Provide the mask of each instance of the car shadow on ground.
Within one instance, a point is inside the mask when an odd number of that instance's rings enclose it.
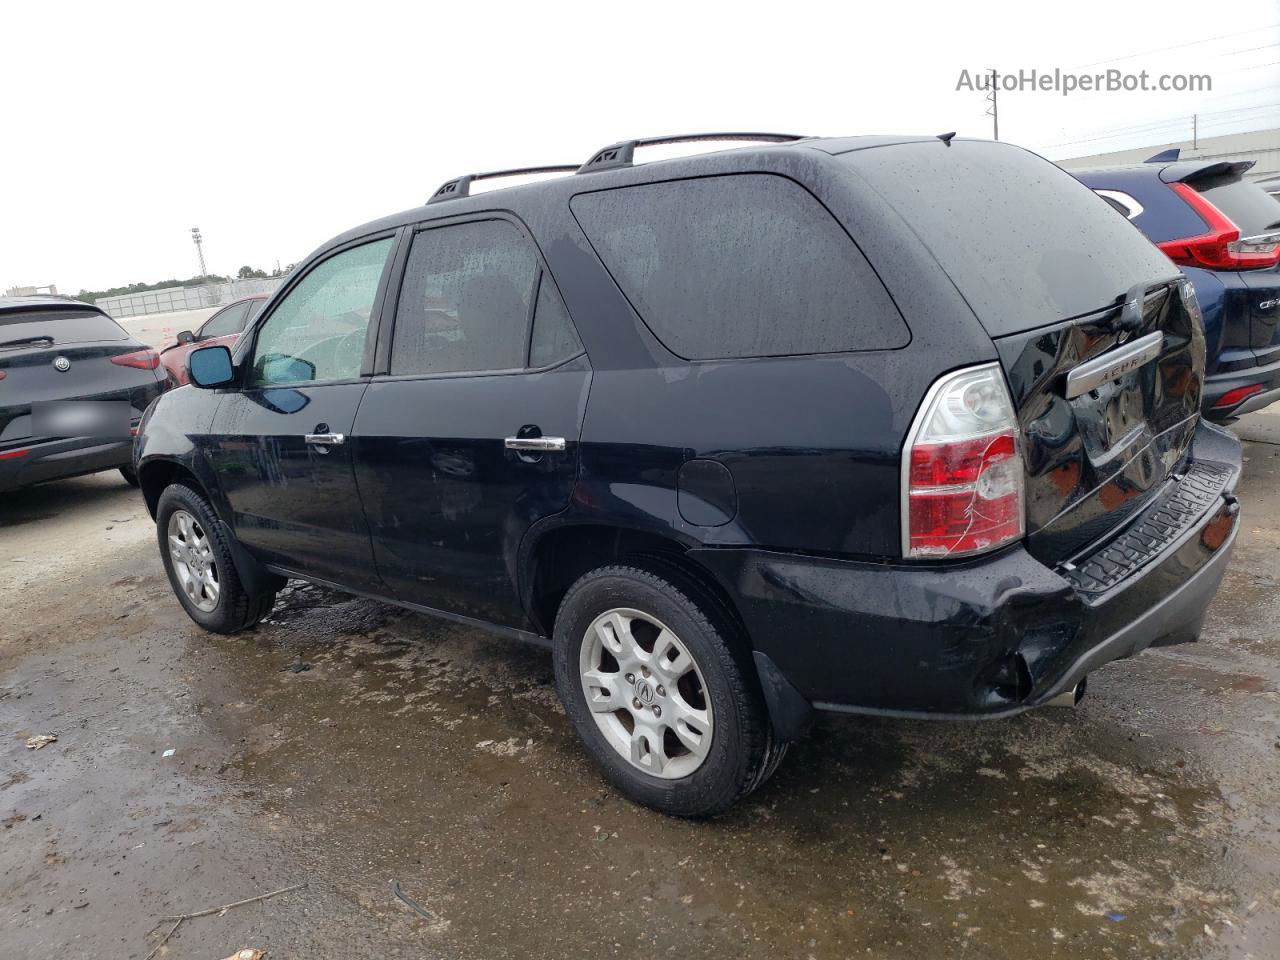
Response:
[[[89,475],[48,482],[0,494],[0,528],[14,528],[53,519],[74,510],[83,510],[115,501],[132,501],[138,492],[116,470]]]

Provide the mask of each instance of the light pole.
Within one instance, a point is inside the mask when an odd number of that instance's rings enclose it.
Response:
[[[214,304],[218,303],[219,299],[209,284],[208,273],[202,247],[203,239],[199,226],[191,228],[192,238],[197,250],[201,279],[209,296],[210,301]]]
[[[202,247],[203,238],[201,233],[199,227],[191,227],[192,238],[197,250],[200,269],[200,275],[202,279],[207,278],[207,270]]]

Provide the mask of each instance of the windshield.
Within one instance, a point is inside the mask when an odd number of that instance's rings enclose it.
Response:
[[[1280,231],[1280,202],[1265,192],[1254,183],[1240,179],[1236,173],[1193,181],[1191,186],[1231,220],[1240,231],[1242,238]]]
[[[87,310],[69,310],[64,312],[56,310],[0,313],[0,349],[13,349],[19,347],[38,345],[42,342],[56,344],[127,340],[129,335],[109,317],[99,312]]]
[[[1146,237],[1088,188],[1056,166],[1028,151],[1002,143],[954,140],[949,148],[937,140],[850,151],[840,157],[894,207],[949,275],[992,337],[1032,329],[1105,308],[1140,282],[1153,283],[1178,276],[1176,269]]]

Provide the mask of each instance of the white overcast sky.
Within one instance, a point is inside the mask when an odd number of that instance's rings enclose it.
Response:
[[[991,136],[982,93],[955,92],[960,70],[1120,70],[1212,74],[1211,94],[1009,92],[1001,96],[1001,137],[1058,159],[1188,136],[1191,113],[1200,113],[1202,134],[1280,127],[1280,0],[1030,3],[644,2],[362,3],[95,3],[8,3],[0,17],[0,287],[56,283],[63,293],[197,274],[189,229],[200,226],[211,272],[296,261],[333,234],[372,218],[419,204],[445,179],[471,170],[583,160],[597,147],[626,137],[703,130],[774,130],[827,135],[959,131],[962,135]]]

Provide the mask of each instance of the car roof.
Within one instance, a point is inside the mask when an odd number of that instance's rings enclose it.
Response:
[[[0,312],[8,312],[21,310],[62,309],[72,307],[102,313],[101,309],[92,304],[69,297],[58,295],[38,295],[32,296],[12,297],[8,296],[0,297]]]
[[[827,155],[834,156],[858,150],[950,138],[953,134],[938,135],[865,135],[838,137],[812,137],[779,142],[753,142],[746,145],[733,145],[694,154],[653,160],[600,171],[572,173],[495,189],[449,201],[444,204],[426,204],[411,208],[370,221],[339,234],[317,248],[317,252],[385,230],[390,230],[424,219],[423,211],[429,207],[433,212],[452,210],[454,203],[484,197],[486,205],[502,206],[502,197],[511,198],[539,193],[551,186],[577,181],[585,192],[601,177],[624,170],[645,172],[697,162],[712,163],[730,153],[739,158],[755,154],[776,157],[781,153],[819,151]],[[457,213],[471,212],[473,207],[457,207]],[[302,263],[310,261],[310,255]]]
[[[1147,162],[1131,164],[1073,168],[1066,171],[1084,182],[1106,178],[1116,181],[1134,178],[1141,179],[1155,178],[1165,183],[1186,182],[1204,177],[1229,174],[1242,178],[1244,173],[1254,165],[1253,161],[1229,161],[1218,159],[1187,159],[1163,162]]]

